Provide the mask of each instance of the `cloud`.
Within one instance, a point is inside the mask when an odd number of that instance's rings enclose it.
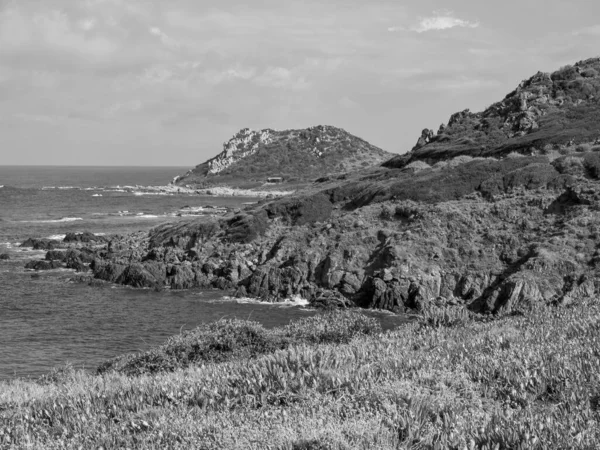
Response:
[[[338,104],[344,108],[349,109],[353,109],[358,107],[358,103],[346,96],[343,96],[338,102]]]
[[[492,79],[487,79],[471,78],[463,75],[463,76],[450,77],[424,81],[416,86],[419,90],[424,91],[447,92],[461,93],[495,88],[501,85],[499,81]]]
[[[238,80],[239,81],[245,81],[253,79],[256,75],[257,71],[255,67],[238,66],[221,70],[215,70],[213,69],[207,70],[202,73],[202,77],[205,82],[211,85],[217,85]]]
[[[90,31],[94,29],[96,25],[96,20],[94,19],[83,19],[78,22],[78,27],[84,31]]]
[[[475,28],[479,27],[479,22],[471,22],[454,17],[452,12],[448,11],[434,11],[434,16],[422,18],[419,23],[411,28],[414,32],[421,33],[431,31],[437,31],[449,29],[457,27],[468,28]]]
[[[281,67],[268,67],[259,77],[254,78],[254,82],[259,86],[275,88],[283,88],[293,90],[303,90],[308,89],[310,85],[303,76],[297,76],[289,69]]]
[[[151,27],[149,30],[150,34],[159,37],[162,43],[166,46],[172,48],[180,48],[181,46],[179,42],[172,38],[159,28],[157,27]]]
[[[573,31],[573,35],[576,36],[600,36],[600,25],[595,25],[587,27],[577,30]]]
[[[12,52],[21,56],[29,54],[35,58],[41,53],[45,53],[49,50],[77,56],[88,60],[95,61],[108,57],[117,50],[117,46],[110,38],[98,35],[86,36],[86,32],[93,28],[94,22],[87,20],[78,24],[73,22],[69,16],[60,10],[45,10],[31,14],[24,9],[13,8],[0,11],[0,49],[6,52]]]
[[[106,109],[106,113],[108,116],[112,116],[116,115],[120,113],[128,113],[137,112],[141,110],[144,104],[139,100],[132,100],[125,102],[118,102],[112,105]]]

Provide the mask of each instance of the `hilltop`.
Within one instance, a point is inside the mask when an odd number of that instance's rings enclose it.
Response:
[[[246,128],[241,130],[228,141],[223,144],[223,151],[214,157],[175,179],[173,183],[203,188],[213,186],[224,186],[244,188],[256,188],[266,183],[269,178],[281,178],[282,183],[289,184],[311,182],[320,177],[332,174],[349,172],[380,164],[393,156],[393,155],[339,128],[328,126],[316,126],[305,129],[278,131],[267,129],[256,131]]]
[[[432,165],[462,155],[477,157],[502,157],[514,152],[527,155],[551,155],[556,151],[564,151],[579,145],[589,146],[600,143],[600,131],[597,126],[600,119],[600,58],[592,58],[566,66],[552,73],[539,72],[521,83],[502,100],[493,104],[483,112],[473,113],[467,109],[452,115],[447,124],[442,124],[437,131],[424,129],[415,147],[407,154],[398,156],[386,163],[387,167],[403,167],[415,161],[422,161]]]

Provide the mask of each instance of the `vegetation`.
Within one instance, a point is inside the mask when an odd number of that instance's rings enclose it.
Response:
[[[358,313],[322,317],[311,323],[321,329],[311,331],[307,321],[272,332],[274,337],[310,335],[312,339],[298,338],[297,344],[256,357],[239,353],[233,361],[197,362],[186,369],[132,377],[112,370],[96,376],[73,370],[58,371],[43,382],[17,380],[0,385],[0,448],[195,448],[352,449],[362,448],[493,449],[597,448],[600,442],[600,307],[596,302],[561,308],[543,308],[493,320],[482,320],[465,314],[439,309],[426,312],[422,319],[387,334],[363,335],[333,341],[322,331],[331,327],[342,330],[348,320],[355,322]],[[251,324],[240,322],[222,322],[204,330],[173,338],[161,349],[184,348],[197,337],[201,343],[211,339],[205,332],[223,327],[226,336],[270,335]]]
[[[271,330],[266,329],[256,322],[237,320],[222,320],[208,324],[204,324],[194,329],[172,337],[164,345],[144,353],[124,356],[103,364],[98,371],[102,373],[112,370],[129,375],[136,375],[166,371],[172,371],[208,362],[223,362],[243,358],[249,358],[287,348],[292,345],[334,343],[348,343],[354,336],[377,333],[381,331],[377,320],[351,311],[337,314],[330,313],[301,320],[284,327]]]

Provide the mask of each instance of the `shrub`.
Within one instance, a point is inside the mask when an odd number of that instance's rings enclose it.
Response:
[[[203,325],[170,338],[161,346],[144,353],[123,356],[106,362],[98,368],[98,373],[115,371],[129,375],[138,375],[148,373],[169,372],[203,363],[222,362],[243,358],[250,358],[284,349],[293,344],[302,344],[347,343],[356,336],[373,334],[381,332],[381,328],[377,320],[354,311],[331,311],[326,313],[294,322],[285,327],[268,330],[256,322],[240,320],[223,320]]]
[[[296,343],[301,342],[312,344],[333,343],[346,343],[356,336],[374,334],[382,332],[378,320],[355,311],[332,311],[324,314],[299,320],[287,326],[281,330],[281,334],[287,339]]]

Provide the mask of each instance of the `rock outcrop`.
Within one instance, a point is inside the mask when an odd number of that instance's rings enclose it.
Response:
[[[447,125],[442,125],[436,135],[432,130],[424,130],[415,147],[408,154],[400,155],[385,163],[386,167],[401,168],[415,161],[423,161],[431,165],[463,155],[475,157],[502,157],[514,152],[527,155],[550,154],[555,151],[563,151],[579,145],[595,145],[599,143],[600,133],[597,124],[600,117],[600,58],[592,58],[563,68],[553,73],[539,72],[521,83],[501,101],[493,104],[482,112],[472,113],[468,109],[451,115]]]
[[[341,129],[329,126],[316,126],[309,129],[277,131],[269,129],[254,131],[247,128],[243,129],[223,145],[223,150],[220,154],[173,180],[175,184],[196,187],[225,186],[240,187],[257,187],[266,183],[269,178],[276,178],[285,184],[312,181],[323,176],[351,171],[379,164],[394,156]]]

